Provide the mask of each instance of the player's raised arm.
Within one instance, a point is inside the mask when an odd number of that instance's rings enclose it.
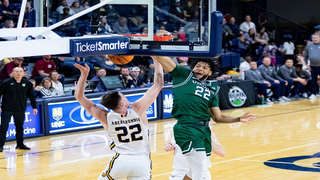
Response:
[[[153,58],[154,62],[154,68],[155,70],[154,75],[154,79],[153,84],[150,88],[145,94],[145,95],[134,103],[132,104],[132,108],[140,115],[144,113],[153,102],[154,102],[162,88],[164,84],[163,71],[163,69],[161,65],[157,60]]]
[[[161,64],[163,68],[166,72],[170,72],[173,71],[173,70],[176,66],[175,62],[170,58],[166,56],[154,56],[152,57],[155,61],[156,60]]]
[[[108,125],[106,116],[108,112],[107,110],[97,107],[95,103],[92,102],[92,101],[85,97],[84,93],[85,87],[85,85],[90,69],[86,63],[84,67],[78,64],[75,64],[73,65],[81,71],[81,75],[80,76],[76,87],[74,96],[78,101],[86,110],[88,112],[97,119],[99,120],[106,130],[107,130]]]

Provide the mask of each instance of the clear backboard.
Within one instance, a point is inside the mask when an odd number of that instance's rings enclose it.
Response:
[[[60,19],[62,15],[57,12],[59,4],[55,7],[53,4],[59,2],[54,0],[42,1],[34,1],[34,6],[36,10],[36,27],[32,27],[22,28],[22,23],[24,12],[24,7],[27,0],[23,0],[17,28],[10,28],[0,29],[0,38],[15,37],[16,41],[6,41],[0,42],[0,48],[5,50],[0,55],[0,59],[7,57],[20,57],[44,55],[62,55],[66,54],[77,57],[82,56],[116,54],[155,56],[205,57],[213,57],[221,54],[222,36],[222,21],[223,17],[221,13],[215,11],[216,1],[212,0],[104,0],[91,0],[91,6],[68,17]],[[72,22],[76,25],[76,31],[73,35],[69,35],[62,32],[63,26]],[[165,30],[166,34],[159,35],[159,30]],[[106,28],[106,24],[103,19],[107,20],[110,29]]]
[[[170,0],[117,0],[109,3],[100,9],[100,16],[106,16],[111,27],[121,19],[125,22],[128,28],[128,32],[118,33],[126,36],[130,36],[130,41],[129,52],[126,54],[135,55],[155,55],[178,56],[211,57],[215,56],[221,53],[222,34],[222,21],[223,17],[221,13],[214,11],[215,1],[209,0]],[[166,36],[157,36],[158,30],[165,30],[169,32]]]

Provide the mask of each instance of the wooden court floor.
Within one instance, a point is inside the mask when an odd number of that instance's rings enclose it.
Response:
[[[315,126],[320,120],[320,98],[314,101],[304,100],[266,106],[244,108],[222,111],[226,115],[238,116],[248,111],[259,115],[257,121],[250,125],[238,123],[230,124],[211,124],[212,128],[228,153],[223,159],[215,155],[211,157],[212,166],[210,170],[214,180],[314,180],[320,180],[320,130]],[[58,180],[80,179],[85,180],[97,179],[98,175],[107,165],[112,153],[109,149],[110,140],[106,132],[101,129],[37,138],[27,139],[26,144],[33,149],[29,151],[15,150],[15,142],[9,142],[5,145],[6,150],[0,154],[0,180],[12,179],[35,180],[39,179]],[[172,118],[150,122],[149,126],[151,131],[151,145],[153,166],[152,175],[154,180],[161,180],[168,179],[169,175],[172,170],[173,152],[164,152],[165,140],[170,138],[171,128],[175,122]]]

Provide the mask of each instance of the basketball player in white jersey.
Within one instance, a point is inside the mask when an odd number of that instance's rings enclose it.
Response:
[[[154,102],[162,88],[164,83],[162,66],[154,59],[154,83],[145,94],[145,95],[135,102],[130,107],[130,103],[122,93],[118,92],[111,92],[103,95],[100,103],[107,108],[113,110],[113,112],[109,112],[105,109],[99,107],[84,96],[85,85],[90,69],[87,65],[83,66],[76,64],[75,65],[81,72],[75,92],[75,97],[86,110],[89,113],[99,120],[113,141],[110,147],[116,154],[111,159],[108,166],[106,168],[100,175],[98,179],[101,180],[111,179],[118,180],[126,179],[131,180],[147,180],[151,179],[151,167],[149,139],[147,126],[148,122],[146,112],[149,106]]]
[[[192,176],[191,175],[190,169],[188,165],[187,158],[182,153],[181,149],[176,143],[173,136],[172,135],[171,141],[166,145],[165,150],[166,151],[174,151],[174,160],[173,167],[174,171],[170,174],[169,180],[193,180],[190,178],[188,178]],[[217,155],[223,157],[224,157],[226,153],[224,148],[218,140],[214,132],[212,130],[211,132],[211,136],[212,152]],[[207,159],[207,167],[211,167],[210,156],[208,156]],[[208,170],[206,174],[206,179],[211,179],[211,174],[209,170]]]

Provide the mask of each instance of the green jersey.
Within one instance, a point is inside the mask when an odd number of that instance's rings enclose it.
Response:
[[[188,69],[179,66],[175,66],[177,67],[170,73],[173,79],[173,86],[172,84],[173,92],[173,99],[174,99],[173,103],[172,116],[176,119],[178,119],[178,123],[183,121],[183,123],[196,123],[200,121],[210,121],[210,115],[208,111],[209,107],[218,107],[219,105],[218,95],[217,94],[219,90],[219,86],[213,84],[211,85],[206,85],[194,75],[192,71]]]

